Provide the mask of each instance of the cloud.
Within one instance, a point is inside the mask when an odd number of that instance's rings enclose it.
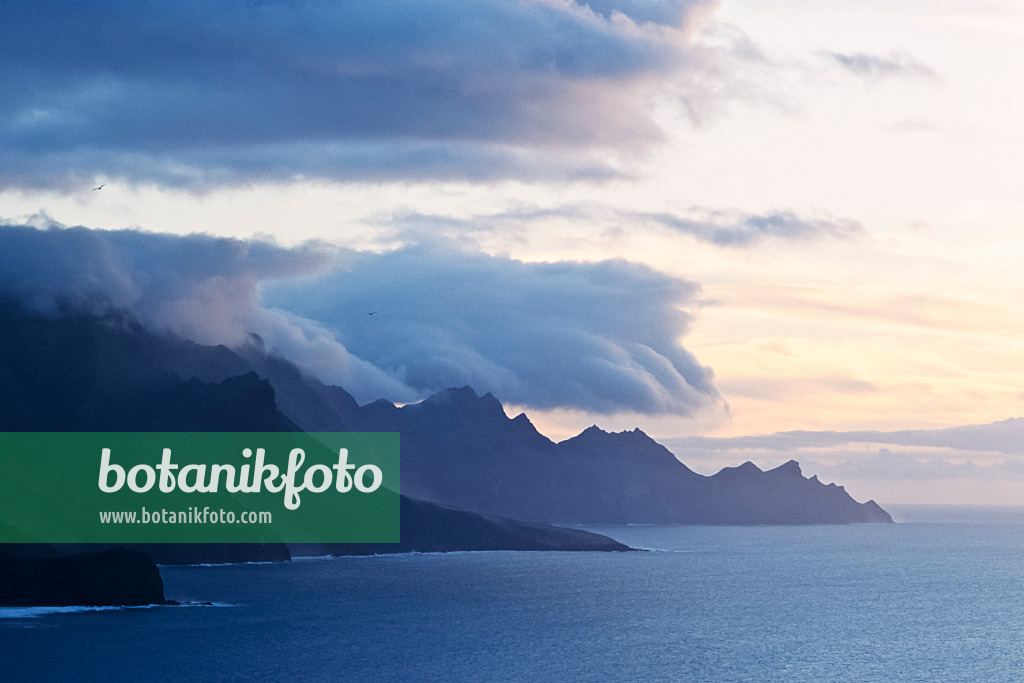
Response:
[[[768,469],[791,459],[798,459],[807,475],[816,475],[823,481],[839,482],[858,489],[864,497],[889,498],[906,502],[989,503],[1019,501],[1024,480],[1024,419],[1017,418],[984,425],[970,425],[939,429],[884,431],[792,431],[765,435],[721,438],[699,437],[662,438],[658,439],[682,460],[699,471],[709,473],[750,460]]]
[[[506,402],[541,408],[573,407],[596,412],[690,413],[720,401],[710,373],[677,340],[688,331],[689,316],[681,307],[692,304],[699,290],[695,285],[627,261],[531,263],[467,252],[443,252],[426,247],[410,247],[384,254],[350,253],[339,270],[322,278],[297,284],[283,282],[268,290],[267,303],[318,321],[335,332],[351,352],[392,373],[418,392],[428,393],[446,387],[468,384],[480,391],[490,391]]]
[[[610,156],[629,155],[661,138],[645,102],[648,85],[687,70],[687,34],[697,10],[714,6],[705,0],[601,1],[592,8],[566,0],[388,0],[366,3],[321,0],[207,1],[112,0],[94,3],[11,0],[0,5],[5,47],[0,54],[0,152],[5,160],[0,186],[73,185],[95,176],[196,187],[253,180],[310,177],[348,180],[405,177],[593,177],[616,172]]]
[[[1024,419],[1016,418],[984,425],[969,425],[940,429],[886,431],[794,431],[763,435],[725,438],[691,437],[661,439],[683,461],[704,463],[706,469],[753,460],[768,466],[792,459],[801,461],[807,474],[816,474],[824,481],[859,482],[874,491],[887,490],[898,498],[905,497],[907,489],[901,492],[896,482],[922,482],[938,486],[923,497],[936,496],[935,500],[991,502],[1019,499],[1019,483],[1024,481]],[[943,490],[938,482],[959,482]],[[982,487],[968,490],[970,482],[975,482]]]
[[[498,230],[506,233],[557,221],[567,221],[593,226],[597,231],[618,228],[634,231],[641,226],[686,236],[724,248],[746,248],[771,240],[799,242],[821,239],[846,239],[866,233],[861,222],[847,218],[837,218],[825,213],[805,217],[788,210],[752,214],[739,211],[695,207],[679,212],[651,212],[633,211],[597,203],[581,203],[551,207],[521,206],[500,212],[462,217],[428,214],[412,211],[371,218],[375,225],[386,225],[393,229],[397,238],[417,241],[440,234],[451,237]]]
[[[668,213],[635,213],[630,215],[637,220],[651,222],[710,243],[726,247],[745,247],[770,239],[801,241],[811,240],[825,237],[844,238],[863,233],[865,228],[858,222],[847,218],[835,218],[827,214],[814,217],[803,217],[791,211],[778,211],[759,214],[748,214],[737,211],[725,211],[694,208],[688,216]]]
[[[813,460],[806,462],[807,470],[816,472],[821,477],[836,481],[883,478],[890,480],[923,482],[947,480],[989,480],[1000,478],[1019,480],[1024,479],[1024,462],[1019,458],[1005,458],[998,462],[980,465],[970,461],[955,462],[955,455],[948,452],[927,454],[897,451],[883,448],[869,454],[836,462]]]
[[[721,387],[728,395],[762,400],[777,401],[793,400],[797,396],[819,395],[824,393],[839,394],[860,394],[880,391],[877,386],[871,383],[856,379],[841,377],[805,378],[797,377],[748,377],[735,379],[722,383]]]
[[[617,13],[628,17],[632,20],[639,23],[655,23],[670,26],[681,26],[696,12],[712,9],[718,5],[717,0],[706,0],[702,2],[679,2],[675,0],[586,0],[585,4],[595,11],[610,19]]]
[[[194,235],[183,237],[126,230],[114,231],[91,230],[81,227],[68,228],[52,223],[45,229],[19,225],[0,225],[0,294],[14,298],[36,312],[51,314],[70,308],[95,314],[111,308],[129,311],[148,327],[170,330],[203,343],[239,344],[246,339],[261,281],[299,276],[323,266],[328,260],[328,248],[312,245],[287,250],[271,243]]]
[[[362,403],[380,398],[403,402],[415,401],[441,389],[469,384],[480,393],[491,391],[504,401],[539,408],[569,407],[593,411],[690,414],[721,401],[711,375],[677,340],[688,331],[689,316],[683,309],[697,296],[698,286],[626,261],[525,263],[501,257],[414,246],[386,253],[346,251],[316,243],[288,249],[263,241],[70,228],[0,225],[0,295],[17,299],[33,310],[51,314],[70,307],[98,313],[109,308],[125,309],[151,330],[167,330],[201,343],[240,346],[255,331],[269,348],[325,381],[346,387]]]
[[[937,124],[931,119],[924,117],[913,117],[915,118],[902,119],[880,127],[881,130],[897,133],[918,133],[936,130]]]
[[[938,74],[929,66],[906,54],[895,52],[887,56],[864,53],[845,53],[830,51],[819,53],[846,71],[859,76],[874,78],[937,78]]]
[[[314,243],[288,250],[264,241],[228,239],[202,235],[179,236],[126,230],[106,231],[78,227],[66,228],[40,217],[37,222],[48,226],[42,229],[20,225],[0,224],[0,296],[16,300],[32,311],[51,315],[70,310],[99,314],[111,309],[126,311],[154,332],[170,332],[199,343],[235,347],[248,343],[250,331],[264,337],[269,347],[313,372],[326,365],[361,391],[381,396],[414,397],[410,390],[383,371],[348,353],[323,326],[282,312],[264,309],[258,302],[263,283],[306,276],[333,263],[335,249]]]
[[[706,450],[765,449],[780,451],[793,451],[802,449],[823,448],[853,444],[886,444],[913,447],[946,448],[967,452],[992,452],[1010,455],[1024,455],[1024,418],[1013,418],[985,425],[970,425],[939,429],[888,431],[789,431],[767,435],[726,438],[702,437],[690,437],[673,440],[676,447]]]

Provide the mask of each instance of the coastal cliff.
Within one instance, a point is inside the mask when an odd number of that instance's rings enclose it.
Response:
[[[124,548],[112,548],[60,557],[27,557],[5,550],[0,550],[0,606],[64,606],[71,605],[96,606],[169,604],[165,598],[159,570],[148,554]]]

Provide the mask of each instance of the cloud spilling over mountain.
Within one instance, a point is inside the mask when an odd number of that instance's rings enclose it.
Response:
[[[351,352],[393,372],[415,390],[426,393],[437,387],[469,385],[504,397],[506,401],[544,408],[572,405],[599,412],[612,412],[624,408],[646,413],[688,413],[717,398],[710,372],[676,341],[688,329],[689,315],[679,307],[693,303],[698,287],[627,261],[531,263],[471,253],[438,253],[424,247],[411,247],[384,254],[350,254],[343,267],[316,281],[275,285],[267,302],[322,323],[336,333]]]
[[[650,84],[699,68],[688,55],[688,31],[708,0],[601,0],[594,8],[568,0],[388,0],[366,3],[319,0],[244,0],[163,2],[126,0],[92,3],[12,0],[0,6],[6,48],[0,53],[0,152],[6,160],[0,179],[2,185],[66,185],[97,176],[188,186],[300,177],[351,178],[592,176],[616,172],[607,162],[609,150],[631,152],[660,138],[660,132],[646,107]]]
[[[482,392],[492,391],[517,404],[544,408],[571,407],[594,411],[691,414],[721,401],[710,373],[678,341],[686,332],[698,286],[627,261],[530,263],[484,254],[411,247],[384,253],[357,252],[313,244],[291,249],[260,241],[72,228],[0,226],[0,293],[36,311],[52,313],[67,307],[97,313],[110,308],[127,311],[149,329],[170,331],[203,344],[222,344],[236,348],[256,341],[328,383],[343,385],[359,400],[415,401],[449,386],[470,384]]]

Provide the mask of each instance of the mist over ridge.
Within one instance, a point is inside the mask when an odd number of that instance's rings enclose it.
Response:
[[[52,314],[66,306],[89,312],[124,309],[150,331],[169,331],[198,343],[239,347],[256,333],[269,353],[279,354],[323,381],[343,386],[361,401],[415,402],[445,388],[469,384],[484,393],[491,391],[516,404],[539,408],[572,407],[603,414],[623,410],[644,414],[689,414],[722,403],[709,370],[677,341],[690,322],[685,307],[694,304],[699,286],[628,261],[527,263],[505,257],[411,246],[384,253],[357,252],[315,243],[287,249],[266,241],[51,226],[41,229],[16,224],[0,227],[0,293],[38,312]]]

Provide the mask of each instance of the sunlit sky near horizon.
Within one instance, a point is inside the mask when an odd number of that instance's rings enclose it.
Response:
[[[729,438],[778,432],[935,430],[1024,416],[1024,271],[1019,264],[1024,247],[1024,4],[1008,1],[784,0],[602,0],[589,9],[561,0],[455,3],[432,0],[381,3],[392,10],[323,10],[323,3],[183,3],[172,23],[153,4],[113,5],[92,20],[124,23],[109,30],[138,36],[115,50],[83,37],[91,17],[19,1],[0,11],[0,20],[23,27],[15,46],[61,44],[55,55],[0,58],[5,81],[17,83],[0,100],[0,218],[7,222],[270,240],[289,254],[313,239],[342,249],[343,270],[366,281],[365,289],[316,269],[256,278],[260,325],[279,325],[281,348],[311,372],[340,357],[290,343],[329,334],[358,362],[350,380],[410,401],[454,376],[497,396],[553,438],[563,439],[594,423],[610,431],[638,427],[666,443],[692,468],[706,472],[747,460],[771,467],[795,456],[809,473],[844,483],[857,498],[893,502],[1024,502],[1024,445],[901,443],[863,435],[844,444],[787,447],[729,446]],[[586,334],[596,367],[616,369],[580,395],[621,392],[622,402],[567,398],[589,370],[551,370],[551,387],[530,383],[530,352],[561,369],[583,354],[573,346]],[[368,349],[401,342],[424,355],[459,348],[436,367]],[[198,21],[211,33],[150,51],[146,31],[185,31]],[[437,288],[425,312],[401,309],[402,292],[417,291],[412,272]],[[512,309],[552,291],[551,310],[509,312],[507,331],[487,311]],[[363,331],[365,307],[396,321],[388,333]],[[688,437],[721,437],[723,447],[687,454]],[[174,316],[153,320],[185,334],[194,329]],[[218,332],[195,324],[197,339],[213,342]],[[476,278],[484,292],[451,294]],[[332,308],[342,301],[359,314],[349,320]],[[609,299],[589,300],[609,280]],[[576,319],[571,296],[587,299]],[[491,319],[493,339],[475,328]],[[584,265],[626,260],[606,270]]]

